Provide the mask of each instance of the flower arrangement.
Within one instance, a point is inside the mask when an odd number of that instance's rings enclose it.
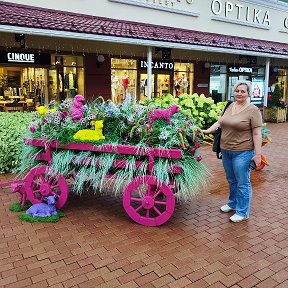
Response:
[[[38,107],[30,124],[26,137],[43,139],[48,143],[53,140],[58,140],[62,144],[73,142],[89,142],[98,146],[108,143],[114,145],[129,145],[139,147],[139,149],[159,148],[174,149],[182,149],[182,159],[155,158],[154,168],[152,172],[159,180],[168,183],[173,176],[176,184],[175,191],[178,199],[188,200],[202,188],[206,186],[209,173],[198,151],[202,137],[202,131],[192,117],[180,109],[177,113],[171,114],[171,122],[161,118],[154,119],[153,124],[149,120],[149,115],[154,111],[152,105],[144,105],[128,102],[117,105],[100,97],[94,101],[83,105],[82,109],[81,118],[76,121],[71,116],[72,101],[66,100],[60,103],[52,102],[46,107]],[[104,183],[105,175],[113,170],[113,161],[118,160],[123,160],[123,156],[109,153],[103,153],[97,154],[90,151],[72,151],[60,149],[54,153],[50,172],[69,178],[70,172],[75,174],[75,182],[73,188],[76,193],[80,194],[88,182],[95,190],[106,191],[107,187]],[[125,156],[126,167],[114,173],[118,180],[113,182],[113,190],[115,194],[120,194],[122,185],[137,175],[147,175],[148,158],[143,160],[142,165],[139,169],[135,168],[139,157],[134,155]],[[34,158],[39,152],[35,146],[24,146],[21,160],[22,164],[18,171],[22,172],[39,164]],[[103,135],[97,140],[85,140],[74,137],[80,131],[95,131],[94,122],[102,123]],[[181,165],[182,173],[172,176],[170,166],[176,164]]]

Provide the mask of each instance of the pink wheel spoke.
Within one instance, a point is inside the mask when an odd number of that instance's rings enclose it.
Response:
[[[33,194],[38,193],[40,193],[40,189],[36,190],[33,190]]]
[[[153,208],[155,212],[159,215],[163,214],[154,206]]]
[[[58,184],[56,185],[51,186],[51,189],[54,189],[60,186]]]
[[[163,205],[167,205],[167,202],[158,201],[154,201],[155,204]]]
[[[36,186],[40,186],[42,184],[38,182],[34,180],[33,179],[32,184],[38,185]]]
[[[155,199],[161,192],[162,194],[162,191],[160,189],[158,192],[154,194],[153,198]]]
[[[130,198],[131,201],[142,202],[142,199],[140,198]]]
[[[46,182],[45,177],[42,173],[40,176],[39,174],[39,178],[43,181],[41,182],[44,183]]]
[[[140,205],[137,209],[134,210],[137,212],[144,206]]]
[[[146,212],[146,218],[150,218],[150,209],[147,209]]]
[[[138,187],[137,190],[141,198],[144,198],[144,196],[141,190],[140,191]]]

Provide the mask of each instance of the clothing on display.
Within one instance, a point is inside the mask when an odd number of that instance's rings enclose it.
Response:
[[[129,76],[128,76],[126,71],[125,70],[123,77],[122,75],[121,83],[122,85],[123,99],[125,99],[127,92],[127,91],[129,84]]]
[[[111,83],[112,100],[115,103],[117,103],[117,99],[118,93],[119,84],[120,82],[115,70],[113,72],[112,70]]]
[[[78,88],[77,75],[72,72],[68,72],[70,73],[65,74],[64,81],[64,85],[65,89],[76,89]]]

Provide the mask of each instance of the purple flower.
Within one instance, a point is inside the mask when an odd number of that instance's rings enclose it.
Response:
[[[202,160],[202,156],[200,155],[196,157],[196,159],[198,162]]]
[[[30,130],[33,134],[34,133],[36,132],[36,128],[34,126],[30,126]]]

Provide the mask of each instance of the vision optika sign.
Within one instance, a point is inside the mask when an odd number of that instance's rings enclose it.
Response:
[[[0,63],[4,63],[11,64],[15,63],[20,64],[24,64],[43,65],[51,65],[51,59],[50,54],[40,53],[32,53],[26,52],[10,51],[8,52],[0,52]]]
[[[247,67],[239,66],[241,67],[235,66],[228,66],[228,72],[233,73],[245,73],[252,74],[253,70],[252,67]]]

